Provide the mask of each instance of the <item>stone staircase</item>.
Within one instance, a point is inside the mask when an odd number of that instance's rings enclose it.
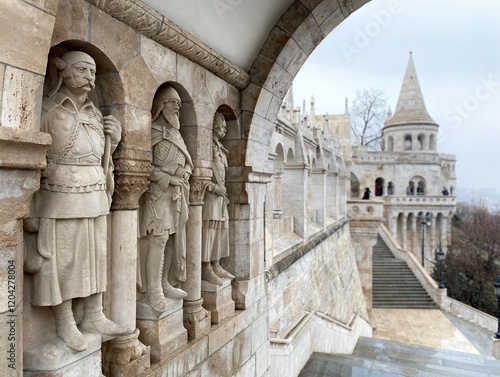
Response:
[[[361,337],[352,355],[332,355],[317,353],[313,354],[299,375],[299,377],[388,377],[404,376],[425,377],[435,376],[472,377],[483,377],[500,376],[500,361],[496,360],[491,357],[419,346],[415,346],[392,341]]]
[[[405,262],[394,257],[394,256],[381,237],[379,235],[377,242],[373,248],[373,289],[372,293],[373,303],[373,308],[428,309],[436,309],[437,307]]]

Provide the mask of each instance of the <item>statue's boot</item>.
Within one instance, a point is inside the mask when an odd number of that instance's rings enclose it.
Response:
[[[202,274],[201,279],[208,282],[213,283],[211,284],[221,285],[223,284],[223,280],[214,273],[212,266],[210,262],[203,262],[202,265]]]
[[[85,350],[89,345],[77,327],[72,310],[72,300],[68,300],[56,306],[51,307],[54,314],[57,334],[65,343],[72,350],[80,352]]]
[[[150,237],[148,250],[146,258],[147,293],[147,296],[150,304],[153,309],[159,312],[165,312],[167,309],[167,305],[161,284],[164,264],[164,249],[166,241],[159,237]]]
[[[230,273],[222,268],[218,260],[214,262],[212,262],[212,267],[214,274],[221,278],[226,278],[231,280],[235,278],[235,276]]]
[[[164,267],[165,273],[161,275],[162,279],[162,285],[164,296],[169,298],[178,300],[183,299],[188,295],[184,290],[172,286],[168,280],[169,270],[170,272],[171,260],[172,256],[171,253],[167,253],[164,257]]]
[[[164,296],[173,299],[181,299],[186,298],[187,294],[184,290],[174,287],[169,283],[164,281],[163,286],[163,290]]]
[[[102,293],[97,293],[83,299],[85,311],[84,312],[84,316],[80,325],[81,329],[86,332],[96,332],[103,335],[116,336],[123,335],[131,332],[134,330],[116,323],[106,318],[103,312],[102,299]]]

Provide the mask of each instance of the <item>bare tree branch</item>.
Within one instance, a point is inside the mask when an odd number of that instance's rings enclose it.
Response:
[[[362,145],[367,146],[372,150],[381,150],[381,146],[382,138],[381,129],[386,117],[387,105],[387,97],[383,91],[375,88],[369,88],[371,89],[357,90],[356,95],[352,104],[350,112],[351,128],[353,137],[353,141]]]

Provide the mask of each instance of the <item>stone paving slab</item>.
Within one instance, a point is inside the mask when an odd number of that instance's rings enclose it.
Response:
[[[371,318],[374,329],[374,338],[385,339],[410,344],[476,354],[481,354],[461,331],[451,322],[441,310],[417,309],[373,309]]]

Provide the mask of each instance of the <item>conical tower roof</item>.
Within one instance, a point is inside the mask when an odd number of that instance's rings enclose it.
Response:
[[[430,116],[427,111],[417,76],[411,52],[410,54],[409,60],[400,93],[396,109],[392,118],[387,121],[384,127],[387,127],[399,125],[422,125],[429,124],[438,126],[437,124]]]

